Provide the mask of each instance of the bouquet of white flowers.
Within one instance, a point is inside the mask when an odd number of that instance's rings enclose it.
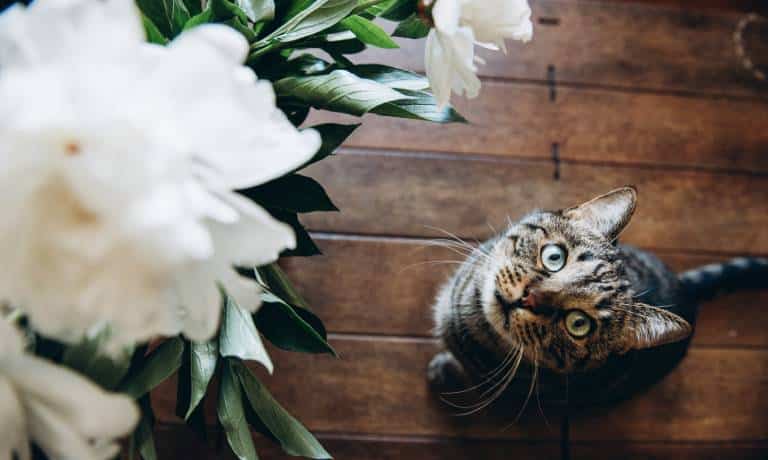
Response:
[[[279,442],[288,454],[315,458],[331,458],[317,440],[272,398],[247,365],[256,361],[272,373],[273,366],[261,336],[280,348],[305,353],[333,353],[322,324],[274,263],[279,256],[310,256],[320,253],[297,217],[300,213],[337,210],[319,183],[296,172],[330,155],[358,125],[327,124],[303,127],[311,108],[361,116],[366,113],[443,123],[465,121],[448,105],[451,91],[474,96],[480,90],[474,46],[503,50],[505,38],[528,40],[531,35],[530,11],[525,0],[141,0],[39,0],[28,6],[14,5],[0,13],[0,194],[5,215],[0,224],[0,423],[0,458],[30,458],[33,451],[52,459],[108,459],[118,454],[120,437],[130,435],[130,452],[154,460],[150,390],[173,374],[178,374],[177,414],[199,431],[205,431],[204,399],[215,398],[218,422],[238,459],[257,459],[250,429],[260,430]],[[369,47],[398,48],[392,37],[374,22],[378,18],[399,22],[393,36],[427,39],[426,76],[378,64],[355,64],[346,56]],[[218,394],[209,394],[209,382],[218,379]]]

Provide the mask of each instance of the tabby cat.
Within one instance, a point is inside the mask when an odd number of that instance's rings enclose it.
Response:
[[[535,211],[476,248],[469,248],[467,257],[438,294],[434,309],[436,332],[447,349],[433,357],[428,369],[428,380],[441,391],[473,386],[483,390],[484,398],[476,404],[462,407],[473,411],[485,407],[506,388],[518,388],[529,397],[537,382],[547,401],[589,404],[622,398],[662,377],[684,356],[695,322],[698,301],[710,298],[721,290],[764,286],[768,271],[768,259],[739,258],[723,264],[714,264],[676,275],[652,254],[615,242],[635,212],[637,193],[633,187],[624,187],[572,208],[556,211]]]

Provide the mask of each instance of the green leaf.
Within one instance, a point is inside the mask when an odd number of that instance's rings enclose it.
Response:
[[[298,14],[305,10],[317,0],[292,0],[288,1],[284,0],[282,3],[289,3],[289,7],[286,11],[282,19],[285,23],[286,22]]]
[[[428,121],[439,123],[450,123],[455,122],[466,123],[466,121],[453,107],[449,106],[439,108],[434,96],[430,93],[423,91],[416,91],[400,90],[411,98],[404,100],[391,102],[374,108],[371,112],[379,115]]]
[[[191,15],[196,15],[200,13],[202,9],[202,5],[200,0],[184,0],[184,3],[187,9]]]
[[[291,250],[284,251],[280,256],[300,256],[305,257],[323,254],[316,245],[307,231],[298,219],[298,214],[269,208],[266,210],[274,217],[282,222],[287,224],[292,227],[296,237],[296,248]]]
[[[210,382],[215,373],[218,360],[218,341],[214,339],[206,342],[190,342],[190,361],[191,381],[190,404],[184,418],[188,420],[195,409],[205,396]]]
[[[424,23],[418,15],[414,14],[400,23],[399,23],[392,35],[396,37],[401,37],[413,39],[420,39],[426,37],[428,34],[430,29],[428,25]]]
[[[296,169],[300,170],[333,154],[338,147],[361,125],[359,124],[342,124],[328,123],[313,126],[308,129],[314,129],[320,133],[322,140],[321,146],[314,156],[303,165]]]
[[[251,406],[260,419],[273,435],[279,440],[284,451],[289,455],[306,457],[316,459],[332,459],[330,455],[310,432],[297,420],[286,411],[272,396],[266,388],[248,368],[241,363],[233,363],[233,367],[242,385],[243,390]]]
[[[365,12],[367,14],[374,16],[374,17],[379,16],[390,8],[397,0],[387,0],[375,4],[366,9]]]
[[[399,48],[398,44],[392,40],[386,32],[373,22],[360,16],[357,15],[348,17],[341,21],[342,25],[352,31],[359,40],[367,44],[381,48],[390,49]]]
[[[336,24],[350,14],[357,4],[357,0],[317,0],[299,11],[269,35],[255,44],[254,50],[273,42],[288,42],[295,41],[322,31]]]
[[[190,18],[190,13],[184,1],[182,0],[135,0],[140,9],[164,37],[173,37],[180,32],[185,24]],[[145,28],[147,27],[145,22]]]
[[[114,357],[104,354],[102,350],[105,343],[109,338],[109,330],[105,329],[95,336],[83,339],[79,344],[68,346],[65,350],[61,362],[66,366],[86,376],[104,388],[110,390],[115,389],[127,373],[131,364],[132,349],[128,349]]]
[[[321,73],[327,70],[330,65],[329,63],[309,53],[305,53],[287,61],[280,69],[283,74],[291,74],[308,75]]]
[[[256,268],[257,280],[261,285],[281,299],[293,306],[297,306],[307,310],[311,310],[308,304],[303,298],[294,288],[287,276],[276,262]]]
[[[202,24],[206,24],[212,22],[214,18],[213,10],[209,6],[205,10],[200,13],[196,15],[191,17],[183,26],[183,30],[186,30]]]
[[[255,23],[266,20],[273,20],[275,13],[275,5],[274,0],[236,0],[236,4],[240,7],[251,21]]]
[[[267,339],[279,348],[290,351],[319,354],[326,353],[337,356],[336,352],[326,340],[326,331],[319,319],[312,313],[299,307],[293,307],[273,294],[266,292],[261,294],[263,302],[257,314],[256,321],[258,326]],[[314,327],[310,323],[314,323]]]
[[[418,0],[393,0],[384,4],[389,7],[381,14],[383,18],[394,21],[402,21],[406,19],[417,12],[417,6]]]
[[[245,360],[254,360],[264,365],[271,374],[273,370],[273,365],[256,328],[251,314],[238,306],[235,300],[222,291],[222,296],[226,299],[219,340],[219,354],[224,357],[235,357]]]
[[[136,0],[137,5],[141,11],[155,27],[164,37],[171,37],[172,35],[171,24],[168,17],[166,8],[169,0]]]
[[[239,191],[243,195],[265,207],[293,212],[304,213],[319,211],[338,211],[338,209],[332,202],[323,188],[318,182],[311,178],[297,174],[292,174],[274,180],[262,185]]]
[[[129,395],[136,399],[144,395],[170,376],[180,367],[182,354],[184,349],[184,345],[182,339],[178,337],[174,337],[166,340],[151,353],[137,372],[127,378],[120,387],[120,391]]]
[[[147,460],[157,460],[157,456],[153,433],[155,420],[150,401],[149,396],[146,395],[139,399],[139,406],[141,410],[141,416],[138,425],[131,436],[129,448],[129,458],[132,459],[135,451],[138,451],[142,459]]]
[[[429,88],[429,81],[425,76],[412,72],[383,65],[375,64],[364,64],[352,67],[347,70],[362,78],[372,80],[394,89],[416,90],[423,90]]]
[[[225,22],[234,19],[238,19],[240,24],[247,28],[248,16],[237,4],[229,0],[209,0],[208,6],[212,11],[214,21],[221,22]]]
[[[169,15],[174,35],[175,35],[182,31],[185,25],[190,20],[191,16],[183,0],[171,0],[169,5],[170,9]]]
[[[142,14],[142,21],[145,31],[147,41],[151,43],[163,45],[167,44],[168,40],[161,32],[155,24],[146,16]]]
[[[333,56],[353,54],[359,53],[367,49],[365,44],[358,39],[352,34],[353,39],[335,40],[324,40],[322,41],[309,43],[308,46],[314,48],[320,48]]]
[[[287,77],[275,82],[274,87],[279,96],[288,96],[302,101],[317,108],[361,116],[379,105],[394,101],[408,98],[408,97],[386,86],[371,80],[361,78],[346,70],[336,70],[328,74],[299,77]]]
[[[218,418],[225,433],[228,443],[236,457],[241,460],[254,460],[258,459],[246,418],[243,405],[242,392],[238,377],[235,373],[229,360],[225,360],[223,364],[223,370],[221,378],[217,411]]]

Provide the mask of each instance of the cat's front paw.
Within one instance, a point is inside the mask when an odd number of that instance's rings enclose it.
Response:
[[[462,366],[454,356],[448,351],[444,351],[435,355],[430,362],[427,368],[427,378],[431,388],[437,392],[445,392],[456,391],[463,388],[466,384],[467,379]]]

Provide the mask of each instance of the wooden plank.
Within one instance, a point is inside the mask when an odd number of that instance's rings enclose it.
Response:
[[[651,164],[768,172],[768,124],[768,104],[753,101],[686,97],[645,93],[632,93],[580,88],[558,88],[556,101],[550,101],[548,88],[542,85],[490,82],[485,85],[479,98],[471,101],[456,99],[457,108],[472,124],[457,124],[435,127],[417,121],[365,116],[363,126],[345,143],[348,147],[440,152],[458,152],[534,158],[552,158],[552,143],[558,143],[560,158],[567,159],[635,164]],[[314,114],[308,124],[331,121],[353,121],[348,117],[319,112]],[[427,128],[433,129],[431,135],[424,135]]]
[[[628,183],[636,185],[640,194],[639,209],[625,235],[625,241],[642,247],[768,254],[768,177],[721,174],[698,171],[674,171],[652,168],[630,168],[560,163],[560,180],[553,180],[554,166],[549,162],[524,161],[476,158],[347,153],[317,164],[306,170],[325,186],[341,209],[341,213],[320,213],[307,216],[305,220],[313,230],[368,234],[423,236],[441,235],[431,227],[438,227],[465,237],[484,237],[490,233],[488,223],[499,226],[510,216],[515,219],[535,208],[555,209],[569,206]]]
[[[430,244],[424,240],[368,238],[323,235],[314,237],[325,254],[321,257],[284,259],[282,263],[294,284],[307,299],[331,332],[364,333],[419,336],[430,336],[432,327],[431,305],[438,288],[456,265],[445,261],[461,260],[461,256],[450,250]],[[768,321],[768,289],[729,295],[704,304],[701,309],[694,342],[698,345],[715,345],[768,347],[768,330],[764,326]],[[675,270],[682,270],[724,259],[722,257],[666,252],[658,255]]]
[[[471,100],[457,99],[454,102],[458,110],[469,120],[469,124],[434,125],[419,121],[367,115],[363,119],[363,124],[344,144],[349,147],[365,147],[400,150],[443,152],[480,153],[521,157],[551,158],[551,143],[557,140],[555,114],[549,100],[548,89],[541,85],[487,83],[478,99]],[[329,121],[346,122],[357,122],[354,118],[323,112],[313,112],[308,125]]]
[[[467,439],[493,439],[556,440],[559,433],[559,418],[545,408],[549,426],[534,407],[529,407],[528,416],[517,425],[508,425],[517,412],[517,407],[508,410],[505,416],[484,414],[457,418],[428,391],[424,376],[425,368],[435,349],[433,342],[401,339],[354,337],[333,337],[332,343],[341,354],[342,359],[273,351],[272,355],[276,364],[275,376],[263,378],[275,396],[313,431],[322,432],[389,435],[432,436]],[[571,415],[571,439],[587,441],[621,440],[636,441],[720,441],[768,440],[768,350],[754,350],[695,348],[670,375],[647,391],[631,400],[609,408],[585,409]],[[175,382],[163,383],[153,394],[153,404],[159,420],[163,422],[178,421],[173,415]]]
[[[341,436],[316,433],[321,442],[329,453],[337,460],[465,460],[471,457],[480,458],[484,460],[508,460],[510,455],[520,458],[534,458],[544,460],[553,460],[560,459],[559,445],[548,442],[450,440],[432,438],[361,436]],[[215,442],[203,442],[194,438],[194,434],[184,427],[176,425],[162,425],[156,430],[155,437],[160,459],[183,459],[187,460],[222,459],[232,459],[236,458],[224,447],[217,448]],[[283,453],[279,447],[256,434],[256,446],[260,458],[271,460],[296,459]],[[215,438],[220,433],[211,433]]]
[[[665,459],[688,460],[763,460],[768,457],[768,444],[764,443],[638,443],[616,442],[606,442],[602,443],[573,443],[571,450],[573,459],[610,460],[620,458],[624,460],[658,460]]]
[[[379,437],[369,436],[341,436],[316,433],[324,446],[337,460],[465,460],[469,458],[488,460],[506,460],[510,458],[561,459],[559,448],[552,443],[505,441],[486,441]],[[607,442],[591,443],[577,442],[572,444],[571,450],[573,459],[613,460],[620,457],[625,460],[654,460],[668,459],[691,460],[764,460],[768,455],[768,444],[756,442],[728,443],[667,443]],[[156,428],[155,438],[159,459],[211,460],[216,459],[235,459],[224,446],[218,432],[211,430],[209,442],[201,442],[188,428],[177,425],[161,425]],[[256,444],[260,458],[272,460],[296,458],[285,455],[277,446],[256,434]]]
[[[709,11],[625,3],[578,1],[539,0],[533,5],[534,39],[527,44],[509,43],[509,54],[480,52],[487,64],[480,68],[481,75],[489,77],[542,80],[547,80],[548,65],[554,66],[556,81],[566,83],[608,85],[626,89],[635,88],[749,96],[766,99],[766,86],[745,70],[735,51],[732,34],[742,14],[719,11]],[[372,49],[354,58],[358,62],[385,62],[423,72],[423,40],[400,40],[401,48],[395,51]],[[757,62],[766,62],[761,50],[753,59]]]
[[[264,376],[263,380],[275,397],[313,432],[372,434],[403,436],[436,436],[465,439],[556,440],[560,433],[559,418],[547,411],[547,422],[538,414],[535,404],[529,404],[528,413],[518,425],[508,426],[519,411],[519,407],[511,408],[508,414],[456,417],[456,411],[443,403],[428,388],[425,373],[427,364],[438,349],[434,340],[385,338],[344,337],[330,340],[342,358],[292,353],[275,350],[269,351],[275,364],[275,377]],[[157,417],[162,422],[178,423],[178,419],[173,415],[175,403],[175,378],[158,386],[152,397]],[[209,422],[213,421],[214,407],[208,409]],[[262,368],[255,368],[263,376]]]
[[[648,441],[660,440],[681,441],[719,441],[768,440],[768,350],[704,349],[693,347],[686,358],[667,378],[650,389],[645,393],[612,408],[587,410],[572,415],[570,421],[572,440],[625,440]]]
[[[760,0],[605,0],[619,3],[623,2],[634,3],[646,3],[652,5],[670,5],[679,7],[683,7],[695,10],[705,8],[719,10],[744,11],[751,11]],[[584,1],[582,0],[571,0],[574,1]]]

